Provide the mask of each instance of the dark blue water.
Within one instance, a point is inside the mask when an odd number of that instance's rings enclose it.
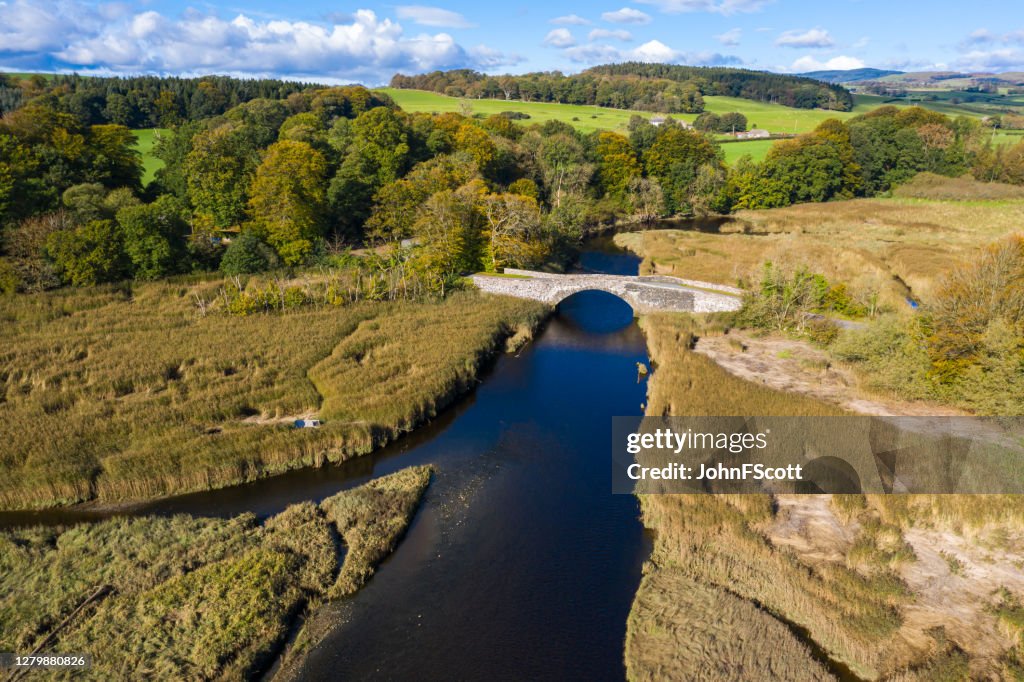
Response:
[[[621,680],[624,676],[622,654],[626,620],[647,550],[635,497],[611,495],[610,468],[611,416],[640,414],[646,388],[637,382],[636,362],[647,360],[645,345],[628,306],[606,293],[584,292],[566,301],[539,339],[517,358],[503,358],[477,392],[472,406],[457,417],[444,433],[416,450],[415,461],[433,461],[439,469],[424,504],[398,551],[355,598],[332,606],[342,623],[308,657],[301,676],[310,679],[556,679]],[[413,458],[401,457],[401,465],[413,463]]]

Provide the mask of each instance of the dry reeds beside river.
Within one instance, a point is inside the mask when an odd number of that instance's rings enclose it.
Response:
[[[226,486],[297,467],[319,465],[367,452],[429,418],[474,384],[479,369],[507,336],[535,326],[547,312],[543,305],[462,291],[441,302],[364,302],[341,306],[309,306],[283,312],[236,316],[221,313],[201,314],[194,301],[213,297],[221,282],[180,283],[166,282],[68,290],[0,298],[0,509],[35,508],[92,500],[113,503]],[[320,429],[292,429],[293,417],[317,414],[325,423]]]

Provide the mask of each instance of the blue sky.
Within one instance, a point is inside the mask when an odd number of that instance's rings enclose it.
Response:
[[[950,0],[832,0],[828,2],[781,0],[576,0],[568,2],[453,0],[437,4],[345,3],[311,0],[290,3],[225,1],[135,0],[99,3],[80,0],[0,0],[0,69],[121,73],[269,75],[334,82],[385,83],[393,73],[464,67],[496,73],[557,69],[572,73],[597,63],[627,60],[739,66],[784,72],[867,66],[905,70],[1024,71],[1024,13],[1019,0],[979,1],[966,5]]]

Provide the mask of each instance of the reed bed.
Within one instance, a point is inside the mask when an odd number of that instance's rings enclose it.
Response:
[[[800,682],[814,682],[833,679],[802,642],[782,623],[754,605],[723,590],[694,581],[682,571],[674,568],[665,568],[650,573],[643,578],[630,614],[626,646],[627,678],[639,682],[663,680],[698,680],[702,681],[772,679]]]
[[[860,676],[874,678],[886,667],[886,647],[901,624],[899,607],[910,595],[893,573],[883,568],[864,573],[840,564],[815,567],[802,563],[793,553],[774,547],[760,531],[775,514],[770,496],[641,495],[643,524],[656,532],[651,572],[667,571],[700,585],[705,594],[730,593],[720,601],[732,635],[757,650],[771,648],[778,628],[766,626],[764,618],[797,625],[835,663],[849,667]],[[701,355],[690,352],[694,335],[719,332],[714,322],[683,315],[651,315],[641,320],[655,369],[648,387],[647,415],[699,416],[762,415],[821,416],[843,414],[838,408],[797,395],[779,392],[735,378]],[[645,579],[637,596],[628,637],[636,636],[668,617],[674,630],[708,636],[705,625],[689,621],[705,617],[699,611],[641,608],[642,604],[668,604],[681,598],[672,588],[680,579]],[[627,663],[633,679],[646,679],[662,669],[686,665],[729,666],[729,662],[715,659],[716,647],[706,642],[694,644],[705,656],[686,664],[668,647],[657,657],[642,655],[637,647],[627,651]],[[772,664],[782,670],[800,668],[807,660],[806,646],[781,645]],[[738,610],[757,610],[763,618],[741,618]],[[744,678],[744,671],[735,667],[725,677]]]
[[[41,507],[85,501],[122,502],[231,485],[297,467],[321,465],[368,452],[437,413],[474,383],[481,365],[518,327],[535,327],[546,313],[544,305],[463,291],[443,301],[376,303],[301,308],[286,312],[250,315],[201,314],[194,303],[218,290],[220,282],[162,283],[76,289],[0,299],[0,509]],[[320,429],[292,429],[289,419],[317,414],[325,421]]]
[[[922,526],[954,530],[993,547],[1012,548],[1011,536],[1024,516],[1024,501],[1014,496],[832,496],[832,508],[840,520],[857,531],[842,561],[803,560],[795,551],[773,545],[766,532],[777,518],[772,496],[712,495],[643,495],[641,501],[643,523],[656,533],[650,566],[637,594],[628,628],[626,656],[630,679],[650,679],[676,672],[680,678],[698,677],[685,671],[715,670],[727,679],[748,679],[742,654],[734,658],[744,664],[730,667],[725,637],[740,641],[753,652],[779,647],[771,661],[776,670],[802,669],[808,653],[801,646],[812,643],[825,656],[832,673],[847,669],[865,679],[965,679],[965,673],[1003,675],[1005,661],[973,660],[956,645],[938,634],[930,651],[909,647],[900,639],[904,608],[913,603],[915,595],[899,577],[899,566],[917,560],[901,531]],[[647,415],[686,415],[841,415],[839,408],[796,395],[779,392],[734,377],[700,354],[690,352],[694,336],[723,333],[720,321],[683,315],[651,315],[641,320],[655,368],[648,386]],[[790,637],[780,636],[765,618],[789,625]],[[703,609],[684,608],[694,598],[714,605]],[[787,673],[757,674],[753,677],[792,677]]]
[[[1024,199],[974,200],[968,190],[944,184],[940,191],[969,198],[955,202],[913,198],[865,199],[801,205],[761,211],[740,211],[722,224],[720,234],[675,230],[662,230],[619,234],[615,242],[642,256],[641,274],[665,274],[730,285],[748,284],[752,273],[758,272],[766,259],[780,264],[803,265],[833,281],[845,282],[853,293],[879,291],[881,303],[893,308],[904,308],[908,294],[927,301],[938,277],[987,244],[1019,231],[1024,223]]]
[[[144,678],[207,680],[253,678],[269,667],[300,610],[313,610],[333,593],[335,582],[356,574],[368,578],[375,566],[391,551],[412,518],[431,476],[430,467],[413,467],[341,493],[319,504],[296,504],[260,526],[251,514],[228,520],[182,516],[117,519],[65,529],[30,529],[0,532],[0,591],[6,595],[0,607],[0,649],[28,652],[52,635],[42,652],[69,651],[91,654],[94,660],[89,670],[53,675],[59,678],[125,680]],[[110,587],[106,596],[65,620],[98,585]]]

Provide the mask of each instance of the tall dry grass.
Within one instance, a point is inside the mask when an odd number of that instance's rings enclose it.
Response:
[[[765,617],[796,625],[837,664],[847,666],[862,677],[875,678],[887,667],[889,641],[902,623],[898,608],[910,597],[906,587],[886,566],[863,572],[842,564],[810,566],[789,551],[773,546],[761,530],[773,519],[774,511],[770,496],[674,495],[648,495],[640,497],[644,524],[657,534],[652,558],[653,572],[670,571],[711,591],[730,594],[720,602],[734,635],[756,650],[770,648],[772,628],[763,623]],[[796,395],[781,393],[731,376],[707,358],[690,351],[693,335],[715,332],[691,316],[656,315],[641,320],[655,369],[649,384],[647,414],[681,416],[842,415],[838,408]],[[669,618],[677,630],[707,637],[706,626],[688,620],[705,617],[689,610],[669,611],[648,608],[637,612],[630,622],[630,637],[652,626],[648,621]],[[640,679],[662,666],[682,666],[677,654],[665,648],[661,657],[630,656],[631,675]],[[636,604],[670,604],[679,594],[660,594],[676,581],[651,579],[642,583]],[[808,654],[795,642],[781,646],[775,663],[781,670],[800,667]],[[693,645],[708,656],[698,659],[703,666],[729,666],[714,657],[715,647],[707,642]],[[753,608],[763,616],[745,621],[734,612]],[[742,678],[740,668],[733,668],[731,677]]]
[[[414,514],[432,473],[428,467],[413,467],[341,493],[319,504],[296,504],[260,526],[251,515],[228,519],[142,517],[111,520],[64,529],[27,529],[0,533],[0,649],[28,652],[53,635],[41,653],[73,651],[93,655],[92,668],[54,677],[103,680],[176,679],[200,680],[253,678],[269,667],[300,610],[312,611],[332,594],[340,581],[353,591],[372,574],[373,568],[392,550]],[[106,584],[110,593],[65,622],[85,597]],[[350,584],[353,574],[361,577],[359,584]]]
[[[785,680],[795,682],[813,682],[833,679],[826,669],[814,658],[806,645],[797,639],[785,625],[753,604],[726,591],[695,581],[677,568],[662,568],[648,574],[643,578],[630,614],[626,643],[627,679],[639,682],[666,680]]]
[[[1003,670],[997,661],[971,661],[955,644],[937,641],[931,651],[912,650],[899,642],[904,609],[915,597],[895,570],[915,557],[900,532],[907,527],[924,525],[966,531],[993,543],[999,529],[1017,528],[1024,517],[1024,499],[1010,496],[835,496],[832,505],[842,523],[855,522],[858,532],[842,562],[804,561],[796,552],[771,544],[765,531],[776,519],[771,496],[705,495],[648,495],[640,497],[644,525],[656,532],[650,570],[638,590],[627,636],[627,663],[632,679],[650,679],[663,671],[718,670],[721,678],[744,679],[743,671],[730,665],[721,637],[739,638],[753,651],[763,651],[776,641],[780,651],[772,663],[785,670],[799,667],[807,654],[787,638],[771,635],[765,617],[795,625],[832,661],[869,680],[894,674],[900,679],[958,679],[970,661],[972,671]],[[797,395],[782,393],[733,377],[706,358],[690,351],[694,334],[721,333],[720,324],[687,316],[657,315],[641,320],[655,368],[649,383],[647,415],[836,415],[840,409]],[[675,606],[692,598],[679,590],[688,583],[696,584],[702,599],[725,592],[700,613]],[[680,648],[672,644],[678,636],[688,641]]]
[[[861,199],[820,204],[803,204],[777,209],[739,212],[722,225],[720,235],[677,230],[659,230],[616,235],[615,241],[642,256],[641,273],[657,273],[732,285],[747,279],[766,261],[806,266],[832,280],[846,283],[853,291],[879,290],[883,304],[901,309],[908,293],[925,300],[932,294],[936,278],[985,245],[1020,230],[1024,222],[1024,199],[941,201],[911,198]]]
[[[220,287],[219,282],[126,285],[0,298],[0,508],[41,507],[95,499],[106,502],[141,499],[239,483],[295,467],[317,465],[365,453],[437,413],[474,382],[482,363],[516,328],[536,325],[547,309],[531,302],[463,292],[441,302],[363,303],[239,317],[222,314],[199,315],[193,301],[209,296]],[[297,430],[275,419],[318,413],[325,421],[323,428]]]

